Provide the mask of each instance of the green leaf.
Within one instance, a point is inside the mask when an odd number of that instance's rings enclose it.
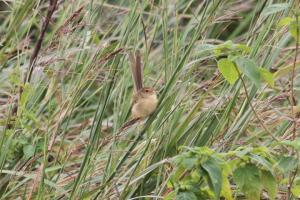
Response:
[[[267,16],[275,13],[278,12],[282,11],[288,8],[289,6],[289,4],[287,3],[277,3],[279,4],[274,4],[270,5],[263,10],[262,15]]]
[[[259,169],[253,164],[247,164],[244,166],[242,166],[236,169],[233,173],[233,179],[234,181],[240,189],[246,196],[249,200],[258,200],[260,199],[260,195],[262,188],[262,182],[261,182]]]
[[[229,178],[224,178],[223,176],[222,189],[221,193],[223,197],[227,200],[233,200],[232,196],[232,192],[229,180],[227,179]]]
[[[181,163],[180,164],[185,168],[189,170],[190,170],[197,164],[197,160],[199,160],[195,157],[185,157],[187,158],[183,158]]]
[[[249,156],[250,159],[251,157],[252,162],[254,161],[258,164],[263,166],[265,168],[263,169],[272,170],[272,163],[271,163],[265,158],[259,155],[251,153]]]
[[[282,18],[278,23],[277,26],[280,27],[288,25],[293,21],[293,18],[289,17],[284,17],[286,18]]]
[[[205,57],[211,55],[211,54],[214,50],[215,49],[215,45],[209,44],[200,44],[197,48],[197,53],[199,57],[201,56]]]
[[[264,68],[259,68],[260,74],[263,80],[267,82],[269,86],[273,87],[275,86],[274,75],[266,69]]]
[[[291,189],[292,194],[297,198],[300,198],[300,177],[297,177],[294,182]]]
[[[236,44],[236,48],[241,50],[246,53],[250,53],[251,52],[251,48],[248,46],[244,44]]]
[[[196,153],[202,156],[210,156],[214,154],[215,153],[214,150],[211,149],[205,146],[203,147],[195,147],[194,149]]]
[[[268,171],[264,170],[263,170],[261,174],[262,174],[262,177],[261,178],[263,186],[268,193],[268,194],[270,198],[271,199],[275,199],[276,197],[277,191],[277,187],[276,180],[272,173]]]
[[[35,152],[35,146],[34,146],[30,144],[23,147],[23,152],[26,159],[27,159],[33,156]]]
[[[260,81],[261,77],[259,69],[254,61],[248,58],[242,57],[238,57],[235,61],[240,70],[252,81],[253,81],[256,86],[259,87],[260,87]]]
[[[214,53],[216,57],[220,56],[223,53],[225,53],[229,51],[227,50],[231,50],[234,46],[231,40],[229,40],[224,43],[216,46],[214,50]]]
[[[289,156],[282,156],[276,164],[276,168],[277,167],[284,173],[286,173],[291,171],[296,168],[296,167],[298,163],[297,159],[293,158],[295,157]]]
[[[224,162],[222,166],[222,188],[221,193],[222,197],[223,197],[227,200],[233,200],[232,196],[232,192],[230,183],[228,179],[228,177],[231,173],[230,165]]]
[[[201,176],[198,169],[197,170],[193,170],[191,173],[191,180],[194,182],[199,182],[201,178]]]
[[[217,65],[219,70],[223,76],[230,84],[234,84],[239,77],[239,75],[235,67],[233,62],[227,59],[222,59],[218,61]]]
[[[206,162],[202,163],[202,167],[208,174],[208,182],[210,187],[213,192],[214,190],[215,198],[218,199],[220,198],[221,187],[222,182],[222,171],[220,167],[220,165],[215,159],[211,157]]]
[[[197,196],[192,192],[181,192],[176,195],[176,200],[198,200]]]
[[[279,143],[281,144],[293,147],[294,149],[300,152],[300,138],[296,138],[298,139],[292,141],[288,140],[282,141]]]

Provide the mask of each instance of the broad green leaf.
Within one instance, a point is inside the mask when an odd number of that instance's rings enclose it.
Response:
[[[259,147],[253,148],[252,153],[260,155],[264,157],[268,157],[270,152],[269,153],[269,149],[265,146],[261,146]]]
[[[222,166],[222,181],[223,179],[222,183],[221,196],[225,198],[227,200],[233,200],[232,196],[232,192],[230,183],[228,179],[228,177],[231,173],[230,165],[224,162]]]
[[[276,198],[277,190],[277,185],[276,180],[272,173],[268,171],[262,170],[262,176],[261,178],[263,186],[268,193],[268,194],[270,198],[270,199],[274,199]]]
[[[297,198],[300,198],[300,177],[297,177],[294,182],[291,189],[292,194]]]
[[[197,160],[199,160],[195,157],[185,157],[187,158],[183,158],[181,163],[180,164],[185,168],[189,170],[190,170],[197,164]]]
[[[215,50],[214,48],[214,53],[216,57],[220,56],[222,54],[222,50],[220,48],[216,48]]]
[[[259,69],[254,61],[248,58],[242,57],[238,57],[235,61],[240,70],[258,87],[260,87],[260,81],[261,77]]]
[[[201,178],[201,176],[198,169],[194,170],[191,172],[191,180],[194,182],[199,182]]]
[[[281,156],[281,157],[278,162],[277,162],[275,166],[279,168],[283,173],[287,173],[295,169],[298,163],[297,159],[293,158],[295,157],[289,156]]]
[[[181,192],[176,195],[176,200],[198,200],[197,196],[192,192]]]
[[[293,21],[293,18],[289,17],[284,17],[286,18],[283,18],[279,21],[277,26],[280,27],[288,25]]]
[[[291,188],[291,191],[294,196],[298,198],[300,198],[300,184],[298,185],[296,185]]]
[[[221,187],[222,182],[222,171],[220,167],[220,165],[215,159],[211,157],[206,162],[202,163],[202,167],[208,174],[208,181],[210,187],[213,192],[214,190],[215,198],[218,199],[220,198]]]
[[[271,164],[268,160],[261,156],[256,154],[251,153],[249,156],[250,159],[251,157],[251,160],[257,162],[257,164],[263,165],[262,166],[262,167],[268,170],[272,170],[272,162]]]
[[[227,41],[226,42],[215,47],[214,52],[215,56],[217,57],[221,55],[223,53],[229,52],[227,51],[230,50],[234,47],[234,43],[233,45],[232,41],[229,40]]]
[[[233,62],[227,59],[222,59],[218,61],[217,65],[219,70],[223,76],[230,84],[234,84],[239,77],[239,75],[235,67]]]
[[[288,140],[282,141],[279,143],[281,144],[293,147],[295,150],[300,151],[300,138],[296,138],[298,139],[292,141]]]
[[[236,48],[241,50],[246,53],[250,53],[251,52],[251,48],[248,46],[244,44],[236,44]]]
[[[266,16],[282,11],[288,8],[289,6],[289,4],[287,3],[277,3],[279,4],[274,4],[270,5],[263,10],[262,15]]]
[[[223,177],[222,188],[221,195],[227,200],[233,200],[232,196],[232,192],[230,183],[228,179],[228,178]]]
[[[204,146],[205,147],[195,147],[194,149],[196,153],[202,156],[204,155],[206,156],[210,156],[214,154],[215,153],[214,150],[213,150],[208,147]]]
[[[262,79],[268,83],[269,85],[269,86],[273,87],[275,86],[274,75],[266,69],[264,68],[259,68],[259,70],[261,74]]]
[[[246,196],[249,200],[259,200],[262,188],[262,183],[261,181],[259,169],[253,164],[247,164],[244,166],[242,166],[236,169],[233,173],[233,179],[234,181],[240,189]]]
[[[197,56],[200,56],[198,57],[202,56],[205,57],[203,56],[207,56],[211,55],[211,54],[214,50],[215,49],[215,45],[209,44],[202,44],[198,46],[197,51]]]

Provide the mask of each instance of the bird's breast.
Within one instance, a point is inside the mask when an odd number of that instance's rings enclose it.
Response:
[[[158,101],[156,95],[151,95],[146,98],[142,98],[138,99],[134,105],[133,104],[132,110],[132,114],[134,118],[144,118],[148,116],[152,113],[153,113],[157,106]]]

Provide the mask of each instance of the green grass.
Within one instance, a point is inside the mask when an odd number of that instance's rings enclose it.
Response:
[[[60,1],[47,30],[35,64],[32,80],[24,85],[23,78],[47,12],[48,1],[12,1],[0,1],[0,199],[30,198],[35,199],[107,199],[127,199],[134,198],[147,199],[164,198],[170,191],[168,183],[175,167],[172,161],[179,154],[181,146],[207,146],[218,152],[226,152],[242,146],[264,146],[283,155],[289,155],[285,148],[274,147],[275,142],[264,129],[251,108],[249,101],[268,130],[279,140],[293,132],[293,124],[290,120],[292,111],[288,93],[291,80],[292,67],[275,79],[275,87],[271,88],[264,83],[258,88],[248,79],[244,77],[249,97],[239,79],[233,86],[227,83],[217,70],[217,57],[213,49],[229,40],[250,46],[251,51],[246,55],[263,68],[281,70],[294,64],[296,42],[285,27],[278,27],[279,20],[288,16],[293,17],[293,10],[297,5],[297,1],[243,1],[225,0],[203,1],[159,0],[150,1],[94,0]],[[131,96],[133,87],[127,53],[137,49],[142,52],[145,85],[155,87],[159,93],[159,107],[145,122],[119,134],[119,128],[130,119]],[[294,80],[294,98],[299,99],[299,76],[296,72]],[[287,182],[279,184],[283,193],[287,193]],[[13,114],[14,102],[19,102],[17,115]],[[272,4],[279,4],[279,9],[272,8]],[[20,98],[20,86],[24,90]],[[226,51],[220,56],[227,56]]]

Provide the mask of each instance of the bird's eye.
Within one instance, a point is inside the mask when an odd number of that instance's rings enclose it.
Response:
[[[145,92],[149,92],[151,90],[147,89],[146,88]]]

